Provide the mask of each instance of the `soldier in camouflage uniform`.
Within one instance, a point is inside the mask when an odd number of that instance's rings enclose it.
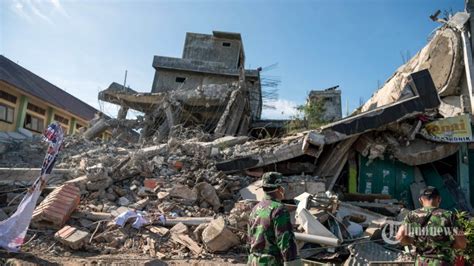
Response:
[[[457,223],[455,215],[450,211],[444,210],[439,208],[441,198],[438,190],[433,187],[427,187],[421,191],[419,201],[423,207],[408,213],[399,229],[396,238],[401,241],[401,245],[414,245],[417,253],[415,265],[424,266],[430,266],[453,265],[455,257],[454,249],[464,249],[466,246],[466,239]]]
[[[284,205],[280,202],[284,197],[284,188],[280,185],[282,178],[282,174],[275,172],[267,172],[262,177],[262,187],[265,193],[265,198],[254,207],[250,215],[248,231],[248,240],[250,247],[250,255],[248,261],[248,265],[302,265],[297,253],[297,249],[289,212]]]

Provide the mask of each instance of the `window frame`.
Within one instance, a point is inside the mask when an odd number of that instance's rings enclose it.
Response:
[[[177,76],[175,79],[175,82],[178,83],[186,83],[184,82],[188,79],[185,77],[181,77]]]
[[[13,124],[15,119],[15,108],[10,106],[10,105],[5,104],[0,102],[0,106],[4,107],[6,111],[5,114],[5,118],[4,120],[1,116],[0,119],[0,121],[3,122],[10,124]],[[13,113],[12,117],[12,121],[8,121],[7,119],[8,119],[9,110],[11,110]]]
[[[26,113],[25,118],[25,122],[24,120],[23,126],[24,128],[34,132],[41,133],[43,133],[45,125],[44,124],[44,118],[30,114],[31,113]],[[39,121],[37,122],[42,121],[42,128],[41,130],[32,128],[26,126],[27,120],[27,116],[30,116],[32,118],[31,122],[34,118],[35,119]],[[31,124],[33,127],[33,123],[32,121]],[[40,123],[36,124],[39,125],[39,124]]]
[[[63,116],[55,113],[53,117],[54,120],[57,121],[63,125],[68,126],[69,126],[69,124],[70,120]],[[64,121],[64,120],[68,122],[66,124]],[[56,119],[58,118],[61,120]]]
[[[18,97],[3,90],[0,90],[0,99],[2,99],[6,101],[11,103],[16,104],[16,102],[18,99]]]
[[[26,109],[37,114],[42,115],[40,116],[45,116],[46,114],[46,109],[43,109],[43,108],[32,103],[28,102],[27,104],[27,108]],[[31,105],[31,109],[30,107]]]

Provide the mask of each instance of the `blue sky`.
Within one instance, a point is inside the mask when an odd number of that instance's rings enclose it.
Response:
[[[109,105],[100,105],[97,99],[97,91],[107,88],[113,80],[123,84],[124,72],[128,70],[127,84],[132,88],[141,91],[150,91],[154,73],[152,62],[154,55],[181,57],[186,32],[210,33],[214,30],[238,32],[242,34],[248,67],[263,67],[278,63],[277,67],[262,74],[276,77],[281,80],[279,87],[279,100],[274,103],[276,110],[264,110],[264,117],[283,118],[293,114],[292,106],[304,103],[308,91],[339,85],[343,96],[343,113],[346,113],[346,101],[351,111],[357,107],[361,98],[367,100],[376,89],[378,83],[382,83],[403,63],[401,54],[413,55],[425,45],[430,35],[439,25],[428,18],[435,10],[460,11],[465,7],[462,0],[390,0],[264,1],[260,0],[238,1],[184,1],[102,0],[98,1],[60,0],[0,0],[0,53],[95,107],[104,109],[106,113],[114,115],[117,110]]]

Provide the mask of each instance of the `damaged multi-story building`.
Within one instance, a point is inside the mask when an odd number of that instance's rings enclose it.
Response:
[[[262,96],[259,69],[244,69],[245,63],[245,56],[242,39],[240,33],[235,33],[214,31],[212,35],[193,33],[187,33],[182,58],[155,56],[153,60],[153,66],[156,70],[154,79],[150,93],[140,93],[113,82],[107,90],[101,92],[98,97],[102,100],[121,105],[122,108],[118,117],[123,119],[128,108],[137,110],[144,113],[144,122],[136,127],[142,126],[141,139],[152,137],[162,139],[167,136],[173,126],[180,124],[185,125],[202,126],[206,131],[220,135],[246,135],[252,122],[260,119],[262,108]],[[104,128],[108,125],[102,125],[100,129]],[[91,130],[95,133],[101,130]]]
[[[331,122],[339,120],[342,118],[341,96],[341,92],[338,88],[338,86],[336,86],[323,90],[314,90],[310,91],[308,98],[308,103],[313,103],[318,104],[318,103],[322,105],[323,112],[321,115],[321,119],[325,121]]]

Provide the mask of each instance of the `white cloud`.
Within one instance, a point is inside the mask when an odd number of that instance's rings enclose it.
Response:
[[[50,0],[50,3],[54,6],[55,10],[59,12],[61,14],[66,17],[69,17],[68,13],[66,11],[63,7],[59,0]]]
[[[32,22],[32,17],[26,11],[23,3],[18,0],[14,0],[10,6],[11,10],[15,13],[20,17],[30,22]]]
[[[51,24],[53,24],[52,20],[46,15],[44,14],[42,10],[39,9],[43,6],[40,5],[42,4],[35,1],[26,0],[28,1],[26,1],[29,8],[32,13],[43,20]],[[39,4],[39,6],[37,6],[35,5]]]
[[[10,7],[12,11],[22,18],[30,22],[34,22],[34,18],[38,18],[50,24],[54,24],[53,21],[54,15],[58,13],[66,17],[70,17],[67,13],[59,0],[51,0],[47,1],[37,0],[12,0]]]
[[[298,114],[296,107],[298,104],[292,101],[281,99],[277,99],[279,100],[275,100],[266,102],[266,105],[272,106],[275,108],[273,109],[269,109],[265,108],[262,114],[262,118],[269,119],[289,119],[289,118]]]

